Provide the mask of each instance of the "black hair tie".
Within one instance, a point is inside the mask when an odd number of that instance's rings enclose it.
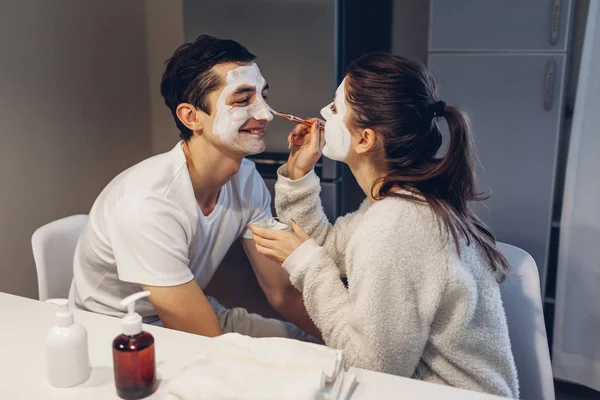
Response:
[[[435,103],[431,106],[432,112],[434,118],[438,117],[442,117],[444,115],[446,104],[445,102],[440,100]]]

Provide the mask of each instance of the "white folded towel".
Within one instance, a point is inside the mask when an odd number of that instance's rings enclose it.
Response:
[[[169,382],[165,390],[165,399],[174,400],[265,400],[346,399],[355,386],[355,377],[344,372],[342,366],[342,352],[315,344],[280,338],[254,338],[232,333],[212,339],[212,345]]]
[[[239,355],[243,355],[264,362],[272,364],[292,364],[304,369],[317,369],[323,372],[327,382],[333,381],[343,366],[343,351],[332,349],[322,345],[284,338],[255,338],[234,333],[218,336],[214,341],[219,342],[223,351],[227,351],[231,348],[235,348]]]

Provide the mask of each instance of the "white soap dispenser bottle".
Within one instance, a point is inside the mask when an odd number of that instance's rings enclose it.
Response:
[[[50,299],[46,301],[52,303],[60,307],[56,313],[56,320],[55,324],[47,334],[46,343],[47,369],[47,377],[50,384],[56,387],[71,387],[82,383],[89,379],[91,373],[88,350],[87,333],[84,327],[80,324],[74,321],[73,314],[69,307],[69,301],[66,299]]]

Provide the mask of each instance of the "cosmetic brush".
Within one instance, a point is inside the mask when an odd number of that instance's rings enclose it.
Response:
[[[291,114],[282,113],[278,112],[271,108],[271,112],[275,115],[279,117],[295,123],[304,125],[308,127],[312,127],[312,123],[306,120]],[[292,143],[288,141],[288,149],[292,147]],[[322,125],[320,128],[320,132],[321,132],[325,129]],[[299,136],[302,137],[303,135]]]

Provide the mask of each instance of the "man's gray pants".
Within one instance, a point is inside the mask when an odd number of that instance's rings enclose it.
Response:
[[[295,339],[308,342],[319,343],[323,343],[304,332],[291,323],[271,318],[266,318],[254,313],[248,313],[245,309],[237,307],[231,309],[227,309],[211,296],[207,297],[217,316],[223,333],[237,333],[257,338],[264,337],[279,337]],[[150,323],[153,325],[160,326],[164,326],[161,320]]]

